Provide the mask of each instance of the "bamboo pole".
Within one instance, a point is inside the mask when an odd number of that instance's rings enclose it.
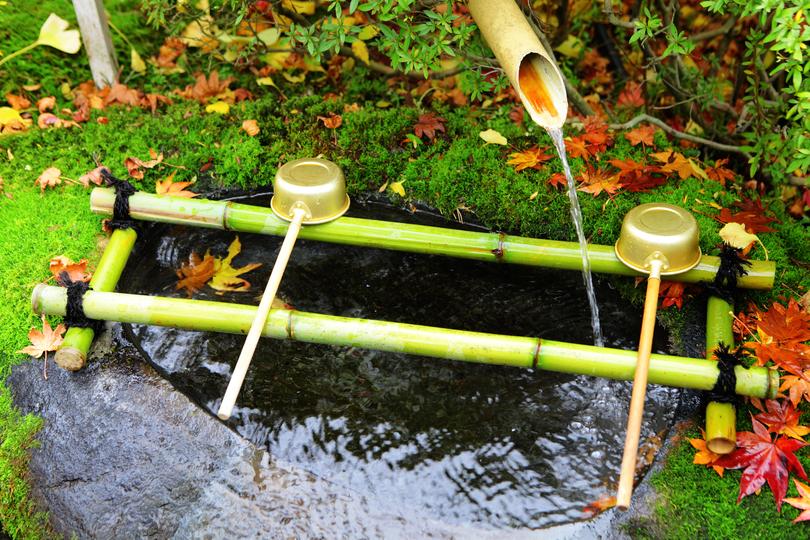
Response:
[[[729,454],[736,448],[736,413],[734,405],[730,403],[710,402],[706,409],[706,430],[705,437],[708,449],[717,454]],[[706,357],[712,360],[714,352],[719,344],[723,343],[730,347],[734,345],[732,306],[720,297],[710,296],[707,303],[706,340]]]
[[[107,292],[114,291],[137,239],[137,233],[132,229],[116,229],[110,237],[90,282],[90,286],[93,290]],[[55,362],[64,369],[74,371],[81,369],[86,365],[86,358],[94,337],[94,329],[73,327],[67,330],[62,343],[55,354]]]
[[[263,337],[342,346],[348,346],[470,362],[492,364],[626,380],[633,379],[636,361],[636,352],[540,339],[464,331],[383,321],[350,318],[273,308],[263,331]],[[237,334],[246,334],[258,308],[253,306],[216,302],[104,292],[88,291],[84,298],[84,309],[88,316],[96,319]],[[714,387],[719,371],[714,361],[653,354],[650,361],[649,382],[662,385],[706,390]],[[774,397],[779,384],[778,375],[763,367],[744,368],[738,365],[736,372],[738,394],[759,397]],[[64,288],[40,284],[33,290],[32,303],[37,314],[63,315],[65,310],[66,292]]]
[[[579,243],[536,239],[495,233],[487,233],[346,217],[328,223],[309,226],[301,231],[300,238],[325,242],[456,257],[483,261],[502,262],[568,270],[582,270],[582,260]],[[270,235],[285,236],[288,223],[277,217],[267,208],[225,201],[168,197],[139,192],[129,198],[131,216],[136,219]],[[646,276],[623,264],[615,255],[613,246],[588,245],[588,254],[592,271],[598,273],[632,276]],[[738,283],[739,288],[768,289],[774,285],[775,264],[771,261],[751,261],[752,265]],[[671,276],[666,279],[688,283],[711,282],[719,266],[719,257],[704,256],[695,268],[685,273]],[[91,195],[91,210],[100,214],[111,215],[115,196],[114,190],[107,188],[95,188]]]

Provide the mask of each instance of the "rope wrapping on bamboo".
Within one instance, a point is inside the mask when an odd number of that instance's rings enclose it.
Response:
[[[737,289],[737,282],[740,277],[747,275],[746,266],[751,266],[751,262],[743,258],[740,254],[740,250],[732,247],[724,243],[719,255],[720,263],[714,279],[711,284],[707,284],[707,288],[711,294],[720,298],[733,305]]]
[[[101,174],[107,185],[114,188],[116,195],[113,207],[113,218],[106,221],[105,227],[110,230],[135,228],[137,222],[130,217],[129,197],[137,191],[128,181],[119,179],[113,176],[109,170],[105,168],[101,170]]]
[[[67,327],[88,328],[92,328],[97,335],[102,328],[103,321],[91,319],[85,315],[83,307],[83,295],[90,289],[89,284],[83,281],[72,281],[67,272],[63,271],[59,275],[57,280],[59,284],[67,289],[67,299],[65,312],[64,323]]]
[[[735,367],[739,364],[745,353],[741,346],[731,351],[731,347],[721,342],[714,353],[714,357],[718,360],[718,369],[721,371],[718,375],[717,380],[712,390],[708,391],[708,397],[710,402],[715,402],[736,404],[738,400],[736,393],[736,380]]]

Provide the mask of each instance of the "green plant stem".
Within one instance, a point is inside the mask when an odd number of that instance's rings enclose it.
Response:
[[[0,59],[0,66],[1,66],[8,61],[15,57],[23,54],[31,50],[40,45],[39,41],[36,41],[19,50],[12,53]]]
[[[303,227],[299,238],[334,243],[450,256],[486,261],[519,264],[569,270],[581,270],[583,264],[578,243],[535,239],[495,233],[485,233],[381,221],[344,217],[328,223]],[[271,235],[284,236],[289,223],[277,217],[267,208],[230,202],[170,197],[138,192],[129,198],[131,216],[137,219]],[[631,276],[645,275],[626,266],[616,257],[613,246],[589,245],[588,251],[592,272]],[[753,261],[747,275],[739,279],[738,287],[767,290],[773,286],[775,267],[773,262]],[[691,283],[708,282],[713,279],[719,265],[719,257],[703,256],[699,264],[689,272],[666,277],[670,280]],[[107,188],[95,188],[91,195],[91,209],[97,213],[111,215],[115,198],[114,190]]]
[[[733,403],[710,402],[706,409],[706,431],[705,438],[709,450],[719,454],[728,454],[736,447],[736,412]],[[729,303],[718,297],[710,296],[707,303],[706,330],[706,353],[707,359],[712,360],[716,349],[721,343],[729,347],[734,347],[733,322],[733,308]]]
[[[348,346],[470,362],[528,368],[625,380],[632,380],[635,369],[636,352],[532,338],[464,331],[367,319],[357,319],[274,308],[270,313],[262,333],[264,337],[341,346]],[[83,297],[83,308],[88,317],[96,319],[237,334],[246,334],[258,308],[253,306],[206,301],[93,291],[88,291]],[[706,390],[714,387],[719,371],[715,362],[664,355],[652,355],[649,376],[650,383]],[[759,397],[774,396],[780,381],[767,368],[756,367],[748,369],[738,366],[736,370],[737,390],[739,394]],[[36,312],[52,315],[64,315],[66,302],[66,289],[41,283],[33,290],[32,303]]]
[[[126,44],[130,46],[131,49],[136,50],[134,46],[124,33],[113,24],[111,18],[107,12],[107,21],[109,26],[124,40]]]

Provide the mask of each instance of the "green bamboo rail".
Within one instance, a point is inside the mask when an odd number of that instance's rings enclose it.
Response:
[[[120,229],[114,231],[110,237],[90,282],[90,286],[93,290],[107,292],[114,290],[123,271],[137,238],[137,233],[132,229]],[[87,354],[94,338],[94,331],[90,328],[76,328],[69,328],[59,349],[55,355],[55,361],[62,368],[73,371],[81,369],[86,363]]]
[[[706,432],[705,437],[708,449],[717,454],[728,454],[736,448],[736,411],[733,403],[709,402],[706,409]],[[707,303],[706,330],[706,355],[708,359],[712,359],[715,350],[720,342],[732,348],[734,344],[732,306],[720,297],[710,296]]]
[[[349,318],[281,309],[273,309],[263,331],[264,337],[343,346],[349,346],[464,361],[529,368],[626,380],[633,379],[637,352],[522,337],[472,332],[382,321]],[[84,295],[83,306],[88,318],[182,328],[191,330],[246,334],[257,309],[253,306],[195,300],[92,291]],[[652,354],[649,381],[656,384],[705,390],[713,388],[719,372],[715,361]],[[760,397],[774,396],[779,383],[778,377],[765,368],[756,367],[748,369],[737,367],[737,394]],[[41,284],[34,289],[31,302],[36,312],[54,315],[64,315],[67,291],[63,288]]]
[[[430,254],[435,254],[487,261],[503,262],[570,270],[580,270],[583,264],[578,243],[535,239],[495,233],[486,233],[364,219],[344,217],[328,223],[303,227],[299,237],[303,239]],[[169,197],[139,192],[129,198],[131,216],[136,219],[262,234],[284,236],[289,223],[275,216],[269,208],[247,205],[233,202]],[[589,245],[588,252],[592,271],[598,273],[637,276],[645,275],[626,266],[615,256],[613,246]],[[745,276],[738,281],[738,287],[754,289],[770,289],[774,284],[775,264],[769,261],[751,261],[752,265]],[[712,256],[703,256],[697,267],[685,273],[667,277],[667,279],[690,283],[713,281],[720,259]],[[108,188],[95,188],[91,195],[91,209],[95,213],[111,215],[115,197],[114,191]]]

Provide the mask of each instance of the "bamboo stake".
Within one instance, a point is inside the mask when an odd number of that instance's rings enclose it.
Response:
[[[344,217],[328,223],[308,226],[300,232],[300,238],[325,242],[439,255],[494,262],[502,262],[568,270],[582,270],[582,261],[579,243],[536,239],[495,233],[486,233],[364,219]],[[167,197],[139,192],[130,197],[130,215],[136,219],[261,234],[284,236],[289,223],[277,217],[267,208],[231,202]],[[623,264],[615,255],[613,246],[588,245],[588,254],[592,271],[598,273],[632,276],[646,276]],[[752,289],[770,289],[774,284],[775,264],[771,261],[753,261],[747,276],[740,277],[738,287]],[[669,280],[692,283],[712,281],[719,266],[719,257],[703,256],[700,263],[691,271],[668,277]],[[91,195],[91,210],[100,214],[111,215],[115,196],[114,191],[108,188],[95,188]]]
[[[118,229],[112,232],[102,256],[90,281],[90,286],[93,290],[107,292],[114,291],[128,260],[137,238],[137,233],[132,229]],[[86,365],[86,359],[94,337],[94,331],[90,328],[68,328],[62,343],[55,355],[55,362],[64,369],[74,371],[81,369]]]
[[[261,335],[266,323],[268,315],[293,249],[295,242],[307,213],[304,207],[294,209],[293,217],[283,243],[281,247],[259,306],[253,319],[246,339],[217,413],[218,417],[223,420],[229,419]]]
[[[710,402],[706,409],[706,430],[705,437],[709,450],[718,454],[728,454],[736,448],[736,413],[734,405],[730,403]],[[712,360],[715,349],[722,342],[731,348],[734,344],[732,306],[724,300],[712,295],[708,300],[707,305],[706,338],[706,358]]]
[[[650,360],[655,324],[660,283],[660,275],[663,263],[661,259],[655,259],[650,264],[650,274],[648,279],[634,380],[629,411],[626,436],[617,495],[617,507],[622,510],[628,510],[630,503],[634,485],[638,448],[642,423],[648,378]]]
[[[627,380],[633,379],[636,361],[636,352],[540,339],[464,331],[382,321],[341,317],[281,309],[272,309],[262,333],[263,337],[342,346],[348,346],[463,361],[526,368]],[[237,334],[246,334],[258,308],[252,306],[206,301],[90,291],[84,296],[84,310],[88,316],[96,319]],[[650,362],[649,383],[704,390],[713,388],[719,372],[715,361],[653,354]],[[761,367],[745,368],[739,366],[735,369],[738,394],[763,398],[775,396],[779,383],[779,375]],[[37,314],[64,315],[67,292],[64,288],[40,284],[33,290],[32,303]]]

